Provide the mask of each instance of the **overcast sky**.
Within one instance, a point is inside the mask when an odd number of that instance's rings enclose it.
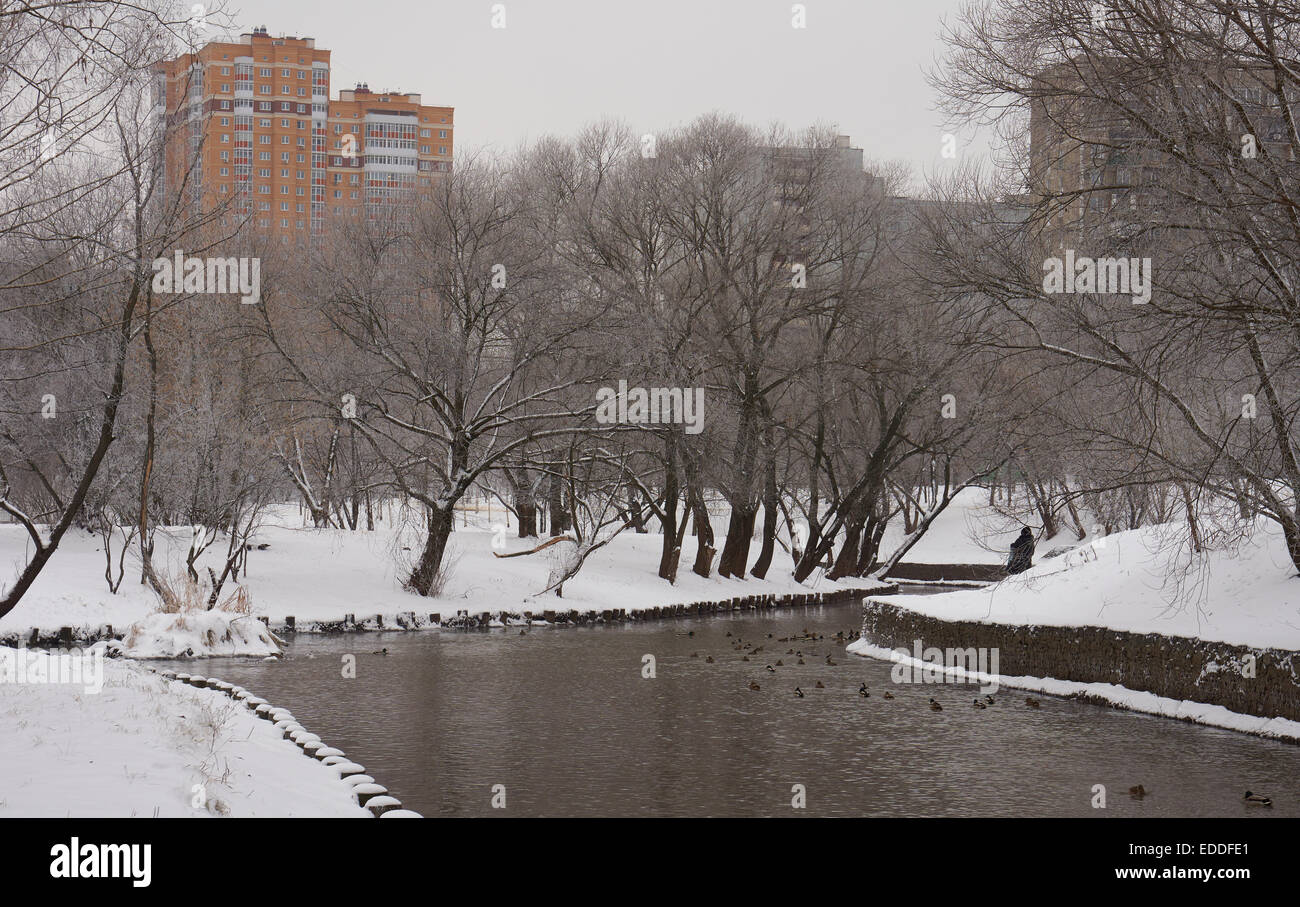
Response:
[[[951,163],[940,158],[941,120],[922,72],[941,54],[940,19],[955,16],[961,0],[806,0],[806,29],[792,29],[791,1],[775,0],[504,0],[506,28],[492,28],[493,0],[227,0],[240,31],[262,24],[274,35],[310,36],[332,51],[332,95],[363,80],[374,90],[421,92],[425,103],[455,106],[457,152],[481,146],[505,150],[547,133],[569,134],[605,114],[623,119],[640,133],[662,130],[713,110],[729,111],[760,127],[777,121],[794,128],[833,123],[873,160],[907,162],[916,175]]]

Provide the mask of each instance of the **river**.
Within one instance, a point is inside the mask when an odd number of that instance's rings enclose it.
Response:
[[[1042,695],[1037,711],[1025,706],[1025,693],[1004,687],[987,710],[973,708],[974,686],[892,684],[889,664],[846,654],[833,635],[860,626],[860,606],[853,604],[730,616],[560,629],[396,632],[296,636],[282,661],[231,660],[165,663],[176,670],[211,673],[292,711],[301,723],[358,762],[407,807],[428,816],[1300,816],[1300,746]],[[1248,807],[1241,799],[1246,788],[1274,797],[1273,808]],[[1092,807],[1096,784],[1106,786],[1106,809]],[[344,677],[344,656],[356,656],[356,678]],[[1140,783],[1150,794],[1138,801],[1127,790]],[[653,656],[655,678],[643,677],[646,655]],[[778,640],[806,633],[825,639]],[[930,696],[942,703],[942,713],[929,709]]]

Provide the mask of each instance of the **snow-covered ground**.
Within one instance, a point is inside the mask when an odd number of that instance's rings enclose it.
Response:
[[[1252,646],[1300,650],[1300,582],[1276,525],[1261,520],[1250,537],[1233,550],[1215,550],[1192,558],[1179,526],[1159,526],[1117,533],[1053,558],[1036,557],[1032,570],[986,587],[925,596],[876,596],[872,598],[942,619],[1024,625],[1097,626],[1138,633],[1150,632]]]
[[[959,492],[922,538],[905,556],[904,563],[943,564],[992,564],[1005,562],[1009,546],[1019,533],[1021,525],[988,508],[988,490],[972,486]],[[895,519],[887,528],[881,543],[881,559],[887,556],[902,542],[904,535],[901,519]],[[1058,539],[1038,541],[1038,550],[1045,551],[1058,544],[1075,544],[1075,535],[1063,532]]]
[[[0,672],[0,720],[6,731],[0,738],[0,817],[90,817],[289,816],[367,817],[335,770],[309,757],[271,725],[222,693],[164,680],[132,662],[103,659],[103,689],[94,693],[92,684],[32,682],[41,675],[29,672],[26,682],[7,682]],[[48,655],[0,648],[0,661],[18,657],[47,662]]]
[[[494,532],[492,527],[504,525],[499,505],[494,514],[466,514],[466,526],[459,519],[445,561],[449,575],[442,596],[425,599],[401,588],[401,577],[420,551],[418,533],[385,528],[370,532],[303,528],[297,507],[281,508],[252,540],[268,548],[249,552],[246,583],[254,615],[265,615],[275,624],[292,615],[300,624],[411,611],[453,617],[457,612],[640,609],[666,605],[765,594],[803,593],[847,588],[878,589],[882,585],[866,579],[828,582],[816,574],[803,586],[792,581],[790,554],[778,549],[767,580],[703,579],[690,571],[695,541],[687,539],[675,586],[656,576],[662,537],[626,531],[591,556],[579,575],[564,585],[563,597],[535,595],[545,587],[560,546],[537,554],[511,558],[494,557],[493,541],[504,542],[503,553],[534,547],[538,540],[514,538],[513,529]],[[125,579],[116,595],[110,593],[104,578],[105,561],[100,538],[74,530],[65,538],[54,558],[17,608],[0,620],[0,634],[22,633],[34,627],[50,632],[64,626],[93,628],[111,623],[118,633],[155,612],[157,598],[139,583],[139,560],[128,552]],[[25,559],[28,540],[19,526],[0,524],[0,586],[17,573]],[[191,537],[189,528],[160,531],[154,558],[179,576]],[[198,561],[201,573],[205,564],[217,565],[225,550],[220,540]]]

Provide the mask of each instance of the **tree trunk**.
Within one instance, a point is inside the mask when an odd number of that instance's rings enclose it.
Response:
[[[726,577],[744,578],[752,538],[758,510],[747,503],[741,507],[732,506],[728,529],[718,569],[719,575]]]
[[[766,471],[763,502],[764,517],[761,552],[751,571],[751,575],[762,580],[765,576],[773,560],[779,517],[778,496],[775,458],[769,458]]]
[[[680,559],[682,534],[678,527],[678,500],[680,495],[676,438],[669,431],[665,436],[665,481],[661,520],[662,538],[661,558],[657,575],[671,583],[675,581]],[[681,523],[685,524],[686,518],[684,514]]]
[[[454,508],[449,505],[447,509],[429,508],[427,516],[427,538],[418,563],[407,582],[408,587],[422,596],[429,596],[435,592],[448,540],[452,530],[454,518]]]

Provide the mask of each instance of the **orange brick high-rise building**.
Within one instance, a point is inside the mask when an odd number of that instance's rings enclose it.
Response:
[[[377,216],[428,192],[440,175],[450,171],[453,157],[453,108],[423,105],[419,94],[373,92],[365,85],[339,92],[337,100],[330,100],[330,50],[316,48],[314,38],[274,37],[258,27],[235,42],[216,41],[159,65],[155,73],[154,106],[168,125],[163,178],[170,194],[185,192],[187,202],[208,211],[222,210],[227,226],[243,220],[282,242],[305,245],[331,222],[352,217]]]

